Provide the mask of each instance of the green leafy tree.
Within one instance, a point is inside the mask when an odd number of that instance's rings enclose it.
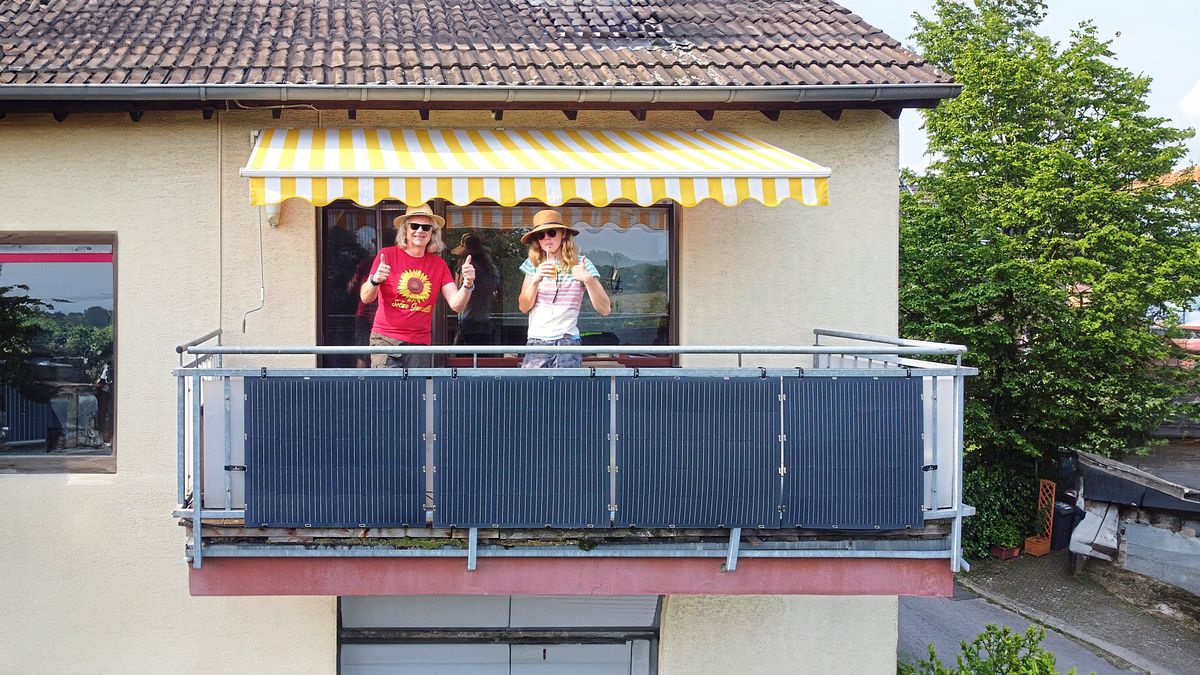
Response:
[[[1157,322],[1170,323],[1168,306],[1186,307],[1200,292],[1200,194],[1194,181],[1161,181],[1184,156],[1192,130],[1180,130],[1146,112],[1150,80],[1115,64],[1115,54],[1090,23],[1081,23],[1064,46],[1036,33],[1046,6],[1037,0],[935,0],[932,18],[917,16],[916,39],[927,58],[965,86],[961,95],[924,114],[933,160],[925,174],[904,176],[917,189],[902,197],[900,303],[905,334],[968,345],[967,363],[981,370],[967,388],[966,437],[979,458],[1039,457],[1065,445],[1110,455],[1146,443],[1146,432],[1180,407],[1181,395],[1196,388],[1198,371],[1164,367],[1172,346],[1150,330]]]
[[[29,287],[22,285],[0,286],[0,384],[12,386],[23,389],[35,383],[35,376],[29,360],[33,353],[33,344],[44,334],[39,322],[43,311],[48,305],[25,294]]]
[[[913,663],[899,663],[898,672],[902,675],[973,675],[981,673],[995,674],[1050,675],[1057,673],[1055,656],[1040,645],[1045,637],[1045,630],[1039,626],[1032,625],[1022,634],[1013,632],[1009,627],[990,625],[970,643],[960,642],[961,652],[954,666],[947,666],[937,657],[934,645],[929,645],[929,658]],[[1075,668],[1067,672],[1076,673]]]

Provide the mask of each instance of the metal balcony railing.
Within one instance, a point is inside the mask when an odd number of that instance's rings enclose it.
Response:
[[[959,570],[962,518],[974,511],[961,504],[963,378],[976,372],[960,365],[964,347],[819,329],[813,346],[544,347],[506,346],[365,347],[254,347],[221,345],[219,330],[178,347],[178,510],[191,526],[190,558],[197,568],[205,555],[464,555],[471,570],[478,556],[525,555],[725,556],[730,570],[739,556],[945,557]],[[521,369],[502,368],[350,369],[278,368],[261,364],[282,355],[409,353],[496,355],[532,352],[601,354],[700,355],[737,362],[729,367]],[[204,538],[232,522],[248,535],[280,528],[379,530],[402,527],[410,537],[463,528],[470,532],[467,549],[290,548],[261,544],[231,545]],[[728,530],[729,545],[557,547],[478,547],[478,530],[550,528],[567,531]],[[765,538],[793,530],[825,532],[811,541],[777,541],[741,549],[741,529],[752,528]],[[938,542],[919,537],[884,539],[880,533],[920,529],[935,520],[951,520],[948,534]],[[920,360],[922,356],[954,357],[954,364]],[[748,355],[764,365],[745,368]]]

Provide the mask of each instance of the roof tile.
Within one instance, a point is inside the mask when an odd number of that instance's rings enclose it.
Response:
[[[0,83],[83,82],[136,82],[149,84],[219,82],[248,84],[278,82],[450,85],[698,85],[909,84],[950,83],[950,78],[833,0],[524,0],[288,0],[285,4],[265,0],[42,0],[0,7]]]

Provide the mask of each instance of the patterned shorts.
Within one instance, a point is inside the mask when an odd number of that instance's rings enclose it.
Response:
[[[564,368],[581,367],[582,359],[582,354],[545,354],[527,353],[524,357],[521,368]],[[527,346],[581,346],[580,337],[566,336],[555,340],[546,340],[530,338],[527,341]]]

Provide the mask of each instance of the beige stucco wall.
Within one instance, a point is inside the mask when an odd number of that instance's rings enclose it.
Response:
[[[175,503],[175,391],[170,369],[178,363],[172,346],[222,325],[236,333],[242,311],[258,304],[256,210],[246,207],[246,192],[236,174],[249,148],[250,121],[222,125],[225,139],[224,213],[222,218],[216,122],[203,123],[199,115],[148,114],[141,125],[124,116],[74,115],[59,126],[47,115],[9,115],[0,125],[0,234],[11,231],[117,232],[117,473],[110,475],[0,474],[0,616],[0,670],[11,672],[331,672],[335,666],[336,615],[334,598],[190,598],[183,531],[169,515]],[[312,343],[314,233],[311,227],[267,230],[266,243],[272,253],[268,307],[251,321],[247,340]],[[223,267],[228,285],[222,294],[218,281]]]
[[[898,601],[896,597],[736,596],[669,596],[663,604],[658,667],[660,675],[753,674],[855,673],[861,675],[895,673],[898,626]]]
[[[60,125],[46,115],[10,114],[0,122],[0,231],[117,232],[117,472],[112,475],[0,474],[0,613],[7,617],[0,638],[4,667],[22,671],[172,671],[332,672],[336,664],[334,598],[191,598],[187,591],[183,530],[169,517],[175,501],[175,387],[169,371],[177,362],[172,346],[220,326],[228,344],[313,344],[316,339],[316,231],[313,207],[289,201],[278,228],[264,227],[266,303],[241,326],[243,313],[259,305],[259,210],[248,206],[247,186],[237,173],[251,150],[250,130],[271,125],[316,125],[316,112],[288,110],[278,122],[265,112],[235,112],[204,122],[199,113],[149,113],[137,124],[124,115],[73,115]],[[710,126],[743,130],[834,168],[829,208],[702,205],[682,212],[679,240],[682,343],[809,343],[815,325],[894,334],[896,323],[897,123],[878,112],[847,112],[838,123],[818,113],[787,112],[776,124],[755,113],[720,113],[712,124],[691,113],[652,113],[644,124],[625,113],[582,113],[572,126],[692,128]],[[894,663],[895,599],[797,598],[737,599],[672,598],[671,619],[664,620],[663,665],[684,673],[699,634],[724,629],[708,615],[728,613],[747,636],[774,635],[772,616],[806,636],[836,616],[841,626],[861,626],[880,641],[862,659]],[[844,657],[850,629],[822,640],[786,636],[807,662]],[[419,125],[416,113],[361,113],[353,124],[341,113],[323,113],[324,125]],[[504,126],[558,126],[568,123],[558,112],[507,113]],[[495,126],[485,112],[434,113],[430,125]],[[311,364],[311,358],[292,358],[286,364]]]

